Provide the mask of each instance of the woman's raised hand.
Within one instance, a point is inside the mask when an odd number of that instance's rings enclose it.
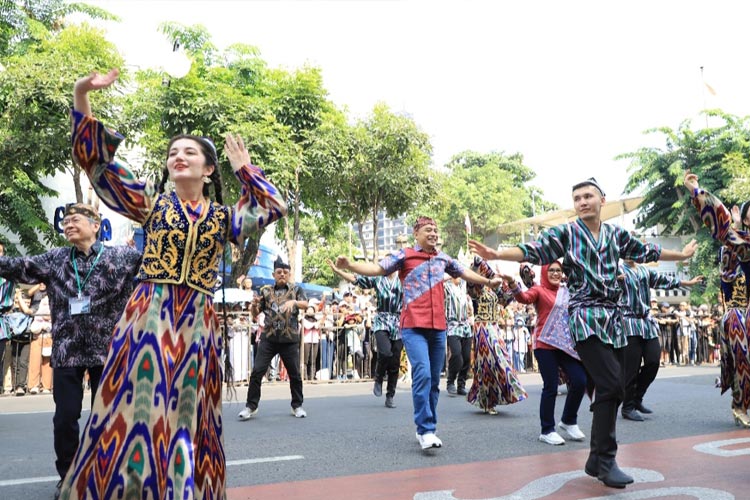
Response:
[[[251,163],[250,157],[242,139],[239,135],[233,135],[229,132],[225,138],[225,142],[224,151],[234,171],[241,169],[244,166]]]
[[[99,90],[110,86],[119,78],[119,69],[113,67],[107,74],[103,75],[95,71],[92,72],[88,75],[77,80],[73,89],[77,92],[88,92],[94,90]]]

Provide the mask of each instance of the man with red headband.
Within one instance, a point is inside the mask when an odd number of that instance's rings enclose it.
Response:
[[[378,264],[367,262],[351,262],[345,256],[338,256],[336,267],[350,270],[358,274],[369,276],[386,276],[397,270],[404,289],[403,306],[400,318],[403,343],[412,368],[412,393],[415,423],[417,428],[417,439],[423,451],[442,447],[442,442],[435,434],[437,421],[436,408],[438,403],[440,374],[445,361],[446,347],[446,320],[444,308],[444,293],[443,278],[445,273],[455,277],[460,277],[471,283],[486,285],[494,288],[502,284],[499,277],[488,279],[464,267],[456,260],[437,249],[439,235],[437,225],[433,219],[421,216],[417,220],[413,229],[415,241],[414,247],[401,249],[382,259]]]

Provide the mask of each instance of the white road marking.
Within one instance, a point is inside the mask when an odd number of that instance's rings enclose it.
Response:
[[[227,461],[226,466],[233,466],[253,464],[277,462],[304,459],[304,456],[296,455],[284,456],[258,458]],[[45,476],[41,477],[24,478],[8,480],[0,480],[0,487],[22,485],[38,483],[55,482],[59,481],[59,476]]]
[[[740,439],[721,440],[698,444],[693,447],[694,450],[699,452],[722,457],[733,457],[745,455],[750,455],[750,447],[728,450],[721,449],[722,447],[746,443],[750,443],[750,438],[738,438]]]

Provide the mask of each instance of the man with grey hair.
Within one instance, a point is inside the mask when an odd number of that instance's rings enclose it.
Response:
[[[141,258],[140,252],[128,246],[106,247],[97,238],[101,223],[100,215],[92,206],[80,203],[66,205],[62,226],[65,237],[71,243],[70,247],[56,248],[40,255],[20,258],[0,257],[0,277],[23,283],[45,283],[50,307],[53,340],[51,362],[53,369],[53,396],[55,403],[53,429],[57,471],[61,478],[65,477],[79,444],[79,419],[82,411],[84,377],[88,372],[92,403],[97,390],[115,324],[120,317],[130,295]]]

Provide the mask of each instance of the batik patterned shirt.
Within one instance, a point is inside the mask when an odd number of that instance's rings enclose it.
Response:
[[[398,270],[404,292],[404,302],[400,320],[401,328],[423,328],[437,330],[446,330],[447,326],[444,309],[444,291],[443,278],[446,273],[453,277],[461,277],[465,268],[455,259],[442,252],[433,251],[429,253],[417,245],[413,248],[406,248],[395,252],[381,260],[379,264],[387,275]]]
[[[387,332],[391,340],[396,340],[401,338],[399,324],[399,320],[403,302],[403,289],[400,281],[398,277],[392,278],[384,276],[369,277],[367,276],[358,276],[353,284],[362,289],[374,289],[376,293],[377,311],[373,319],[372,327],[372,331],[376,332],[381,331]]]
[[[447,336],[457,336],[463,338],[471,337],[472,333],[471,328],[468,321],[469,317],[468,313],[469,309],[467,292],[460,285],[456,285],[449,281],[444,284],[445,290],[445,309],[447,324]]]
[[[654,271],[638,265],[634,267],[623,264],[620,268],[620,272],[623,277],[622,284],[623,291],[619,303],[623,318],[622,324],[626,336],[637,336],[649,340],[659,337],[659,326],[656,320],[650,313],[650,289],[672,289],[680,287],[680,280]]]
[[[307,301],[306,293],[297,285],[287,283],[282,286],[268,285],[261,288],[260,294],[259,310],[264,313],[264,320],[261,341],[271,341],[279,343],[298,343],[300,339],[299,324],[298,325],[299,308],[295,305],[286,312],[282,311],[283,304],[289,301]]]
[[[141,253],[127,246],[107,247],[96,241],[87,255],[72,247],[57,248],[36,256],[20,258],[0,257],[0,276],[17,282],[33,284],[46,283],[51,316],[53,341],[51,363],[53,367],[79,367],[102,366],[105,361],[114,327],[120,318],[134,285],[134,278],[140,264]],[[70,315],[70,299],[78,296],[78,284],[79,279],[83,283],[82,295],[90,298],[90,313]],[[74,258],[78,271],[78,280],[73,264]]]
[[[5,314],[11,311],[14,305],[15,283],[0,277],[0,341],[8,339],[11,337],[10,327],[5,318]]]
[[[558,259],[563,258],[563,269],[568,279],[568,286],[570,293],[569,310],[571,334],[576,341],[583,341],[594,334],[604,343],[620,348],[628,343],[622,330],[620,316],[617,306],[621,292],[617,277],[620,258],[633,260],[637,262],[649,262],[658,260],[661,254],[661,246],[653,244],[644,244],[620,227],[602,223],[597,240],[581,219],[576,221],[551,228],[544,232],[538,241],[518,245],[525,255],[524,260],[533,264],[549,264]]]

